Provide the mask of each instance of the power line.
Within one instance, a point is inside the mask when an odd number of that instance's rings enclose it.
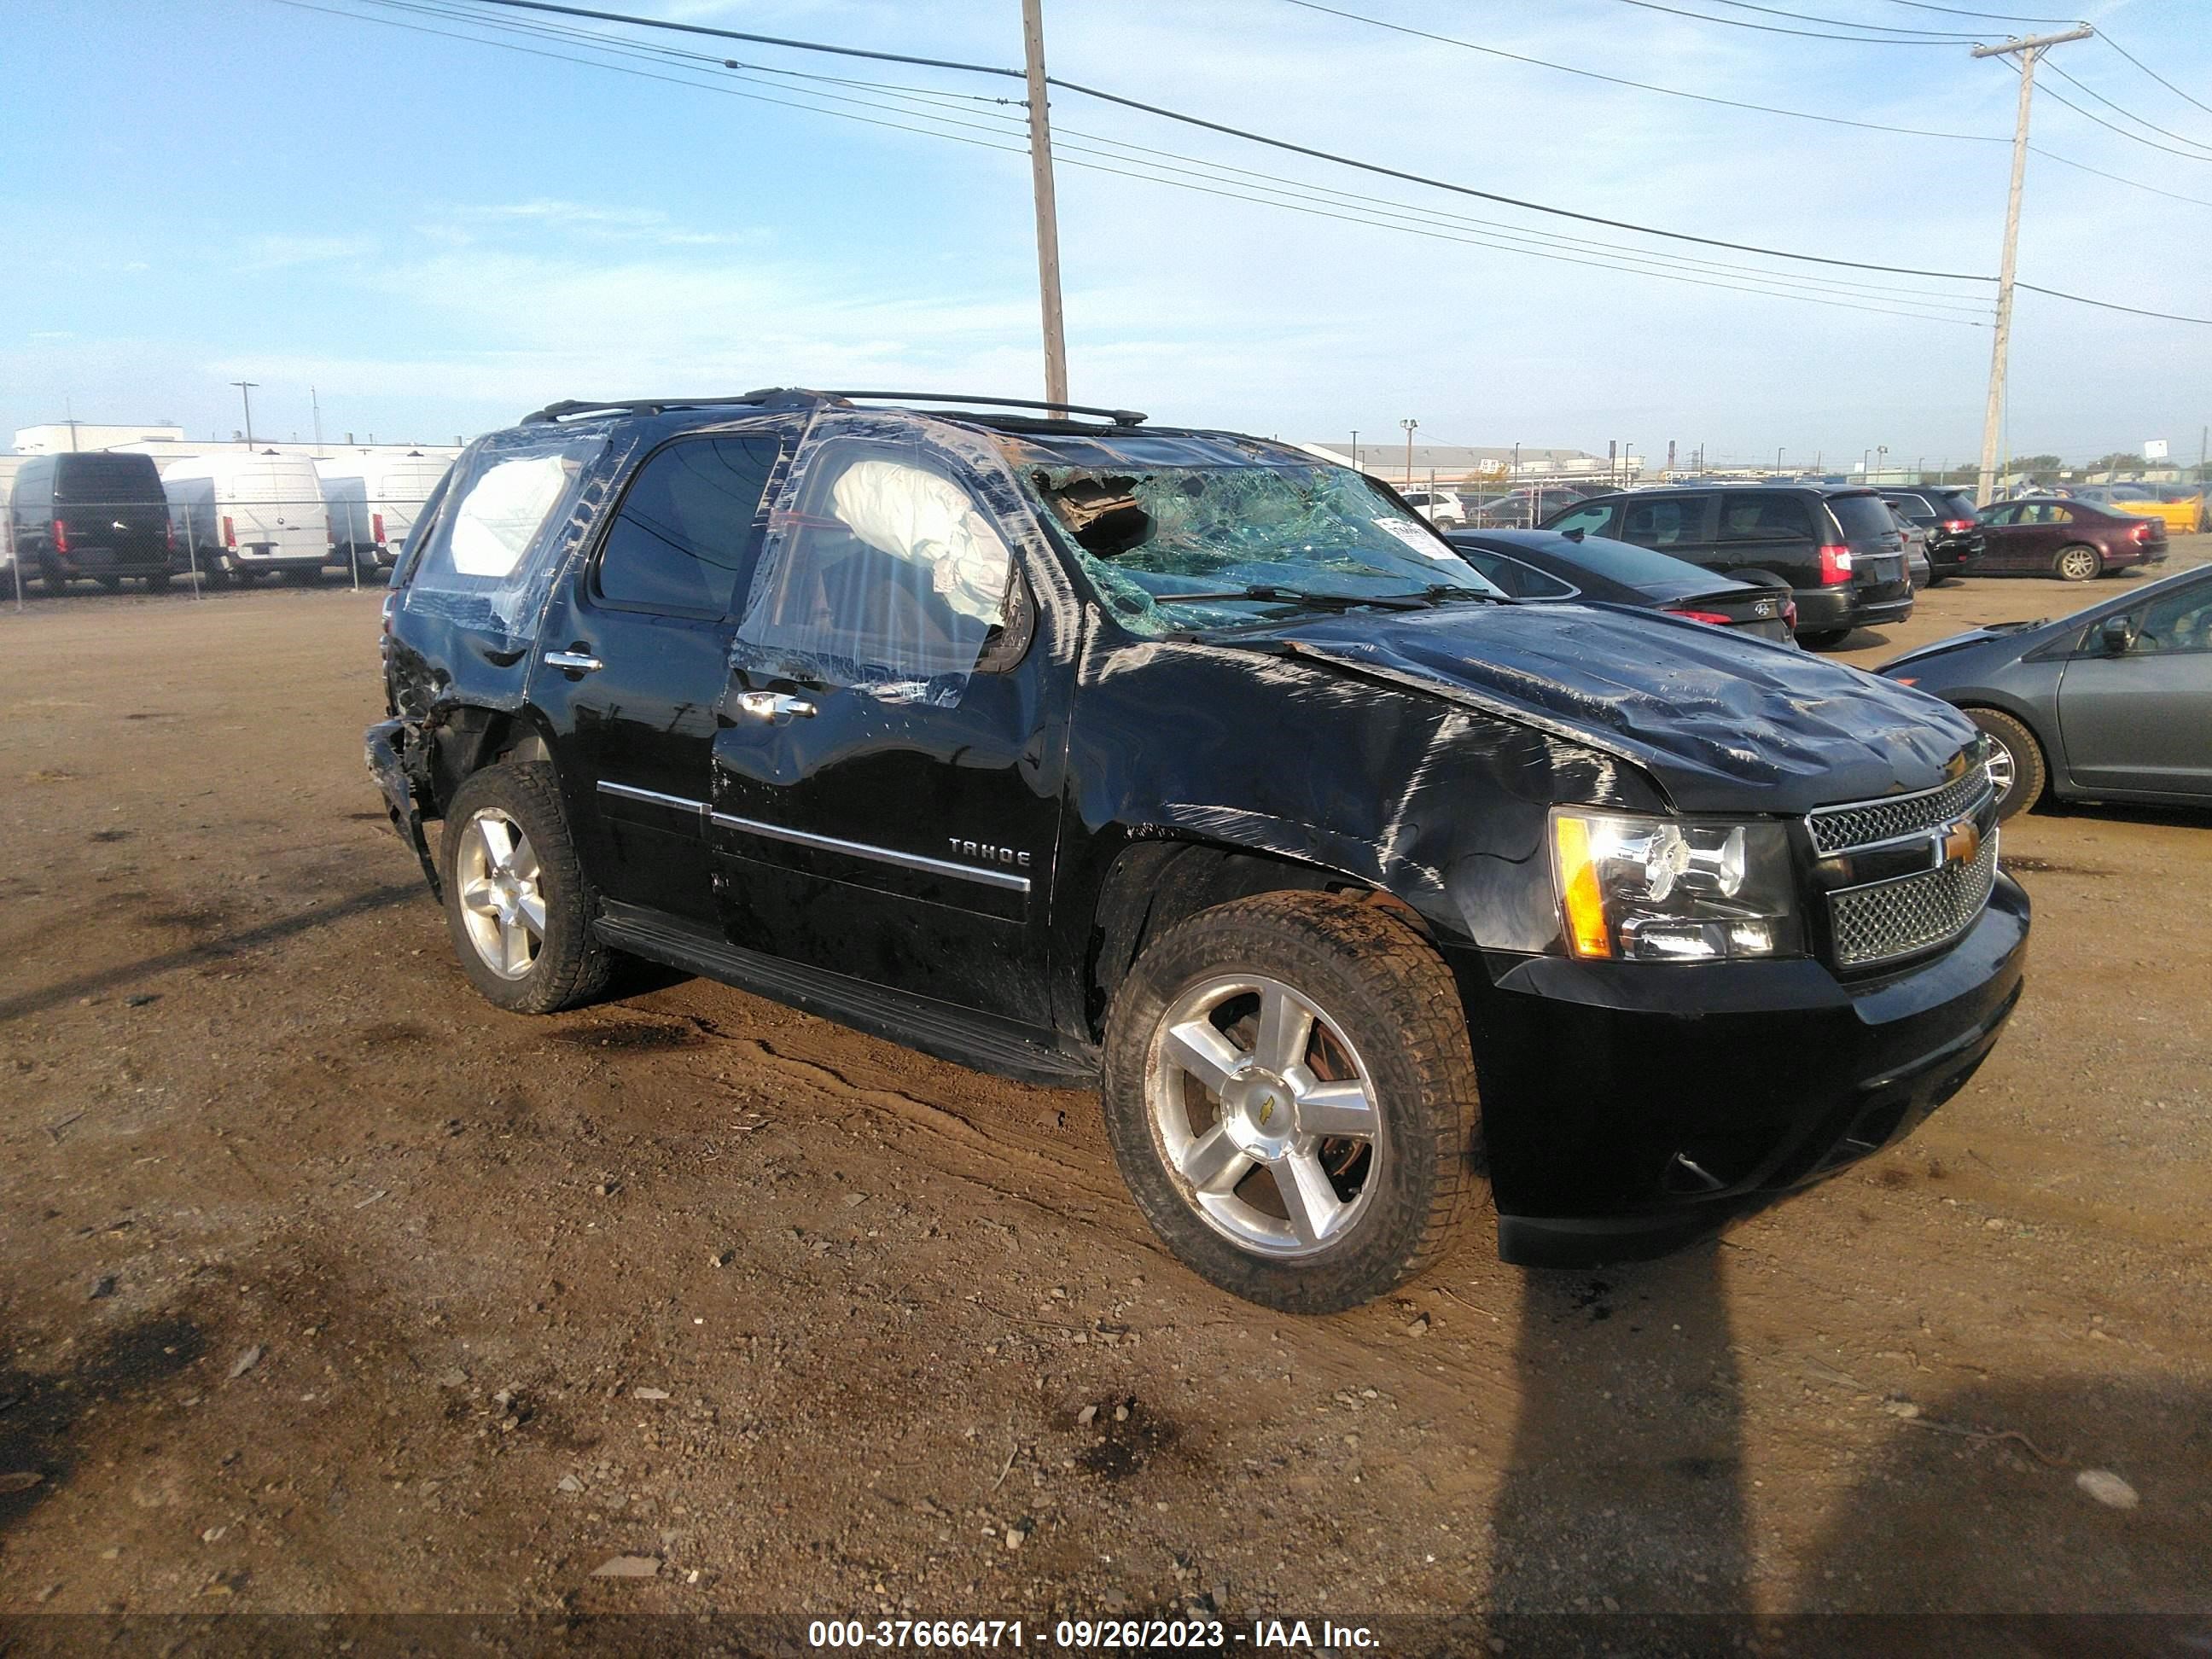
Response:
[[[2043,159],[2169,199],[2212,209],[2212,199],[2197,198],[2170,191],[2070,160],[2031,143],[2028,147],[2031,153]]]
[[[2021,22],[2045,25],[2069,24],[2077,21],[2074,19],[1997,14],[1929,3],[1928,0],[1891,0],[1891,3],[1908,6],[1917,9],[1997,21]]]
[[[1425,40],[1588,79],[1690,100],[1833,125],[1910,136],[1983,143],[2003,143],[2001,137],[1905,127],[1738,100],[1613,76],[1494,47],[1306,0],[1282,0],[1284,3]]]
[[[1973,40],[1972,35],[1954,30],[1923,30],[1865,22],[1858,20],[1843,20],[1808,15],[1751,3],[1749,0],[1708,0],[1709,3],[1720,4],[1771,15],[1846,28],[1872,29],[1884,33],[1937,38],[1949,44],[1960,44]]]
[[[1753,294],[1936,321],[1967,322],[1946,312],[1979,312],[1980,306],[1912,289],[1828,278],[1798,278],[1754,268],[1662,253],[1419,208],[1164,151],[1073,129],[1063,131],[1145,155],[1189,162],[1194,167],[1244,175],[1244,179],[1220,179],[1211,173],[1194,174],[1207,182],[1199,185],[1162,175],[1155,164],[1078,145],[1059,146],[1060,150],[1127,164],[1115,167],[1068,158],[1067,165],[1376,228],[1534,257]],[[362,20],[652,79],[933,137],[957,137],[953,133],[848,115],[842,111],[739,93],[722,84],[652,74],[621,66],[382,18],[365,17]],[[631,47],[611,36],[551,26],[461,16],[472,26],[584,44],[629,56],[662,54],[706,67],[731,68],[734,63],[674,48]],[[1013,134],[927,112],[790,88],[799,94],[884,110],[1006,137]],[[365,0],[368,4],[451,19],[457,15],[449,9],[420,0]],[[1285,191],[1344,198],[1317,207],[1279,198]],[[890,88],[871,82],[896,100],[932,95],[927,88]],[[1489,234],[1458,234],[1434,227],[1438,219],[1487,230]],[[1012,154],[1025,153],[1026,144],[997,144],[963,137],[959,141]],[[1244,184],[1245,178],[1264,182],[1245,187],[1267,191],[1259,196],[1213,186]],[[355,15],[291,0],[279,3],[343,16]],[[1020,125],[1021,117],[990,116],[1010,128]],[[1713,274],[1748,278],[1748,282],[1713,281]],[[844,84],[837,77],[804,76]],[[1190,168],[1170,167],[1168,173],[1188,173]]]
[[[1982,275],[1940,271],[1807,254],[1665,230],[1508,197],[1276,138],[1054,76],[1048,83],[1064,90],[1186,125],[1361,171],[1552,216],[1660,238],[1799,262],[1943,280],[1987,283],[1995,280]],[[473,3],[590,18],[639,27],[732,39],[837,55],[1012,77],[1021,73],[1011,70],[739,32],[552,3],[552,0],[473,0]],[[916,128],[784,100],[736,92],[733,88],[718,88],[734,95],[929,136],[947,137],[985,148],[1018,150],[1026,147],[991,144],[981,140],[964,139],[930,128]],[[2154,312],[2087,298],[2064,291],[2039,288],[2034,291],[2095,307],[2187,323],[2212,325],[2212,319]],[[302,9],[325,10],[300,0],[277,0]],[[934,121],[948,118],[904,110],[900,112]],[[647,75],[647,78],[676,80],[676,83],[696,86],[703,83]],[[1649,5],[1652,0],[1627,0],[1627,3]]]
[[[2046,86],[2044,89],[2045,96],[2098,125],[2127,140],[2152,149],[2195,161],[2212,161],[2212,155],[2204,155],[2172,147],[2128,131],[2085,108]]]
[[[2197,108],[2212,114],[2212,105],[2206,105],[2122,48],[2116,40],[2100,28],[2099,33],[2105,42],[2131,64]]]
[[[1990,282],[1989,276],[1899,266],[1889,263],[1843,259],[1690,234],[1586,213],[1477,189],[1300,144],[1213,121],[1054,76],[1048,84],[1085,96],[1282,150],[1384,176],[1528,210],[1638,234],[1795,261],[1954,281]],[[1019,71],[844,47],[568,6],[549,0],[474,0],[474,3],[572,15],[715,37],[775,44],[789,47],[1013,76]]]
[[[2099,308],[2126,313],[2131,314],[2198,325],[2212,326],[2212,318],[2183,315],[2132,307],[2094,299],[2016,280],[2014,286],[2044,295]]]
[[[2050,66],[2051,71],[2101,104],[2149,131],[2178,142],[2212,151],[2211,145],[2159,126],[2098,92],[2054,64]]]
[[[1922,46],[1963,45],[1970,37],[1948,38],[1938,40],[1887,39],[1875,36],[1822,33],[1723,17],[1658,3],[1656,0],[1622,0],[1622,3],[1711,23],[1764,32],[1808,38],[1844,40],[1857,43]],[[1832,21],[1823,18],[1808,21]]]

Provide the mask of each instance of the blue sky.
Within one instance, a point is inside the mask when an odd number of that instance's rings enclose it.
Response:
[[[467,25],[353,0],[13,0],[0,197],[15,231],[0,254],[0,432],[46,419],[169,419],[227,435],[239,422],[232,380],[253,379],[258,429],[307,436],[314,386],[325,433],[429,440],[476,433],[559,396],[719,392],[786,382],[1037,393],[1041,378],[1027,166],[1004,104],[939,103],[968,144],[787,106],[807,100],[714,70],[720,93],[417,32]],[[1988,330],[1693,286],[1321,217],[1070,165],[1058,173],[1073,395],[1170,419],[1309,438],[1392,436],[1413,416],[1424,441],[1694,447],[1721,456],[1966,458],[1978,445]],[[1270,0],[1046,0],[1052,68],[1066,78],[1484,189],[1723,239],[1948,270],[1996,270],[2007,146],[1888,136],[1701,105],[1574,78]],[[1722,27],[1610,0],[1340,0],[1344,9],[1614,75],[1858,119],[2008,136],[2016,80],[1959,46],[1865,46]],[[2097,312],[2024,295],[2015,324],[2009,447],[2087,455],[2163,436],[2191,461],[2212,406],[2212,330]],[[2129,188],[2033,157],[2021,256],[2022,278],[2152,308],[2212,315],[2212,210]],[[609,8],[986,64],[1019,64],[1018,0],[633,0]],[[1060,94],[1054,112],[1071,145],[1115,139],[1401,204],[1661,251],[1662,245],[1349,173]],[[2212,3],[2134,0],[2090,8],[2130,51],[2212,103]],[[2035,141],[2086,164],[2212,203],[2212,164],[2129,143],[2038,94]],[[2090,40],[2051,60],[2146,120],[2212,143],[2211,118]],[[742,61],[958,93],[1018,98],[1018,83],[721,45]],[[1792,8],[1911,28],[1955,21],[1889,0],[1789,1]],[[1796,273],[1972,297],[1964,286],[1807,268]],[[911,125],[908,112],[854,105],[847,112]]]

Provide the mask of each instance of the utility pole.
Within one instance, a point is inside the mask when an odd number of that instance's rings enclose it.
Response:
[[[245,416],[244,441],[250,450],[254,442],[251,422],[250,390],[257,387],[258,384],[245,380],[231,383],[241,391]]]
[[[2017,235],[2027,155],[2034,65],[2040,52],[2057,45],[2087,38],[2095,32],[2087,23],[2068,32],[2010,40],[2001,46],[1972,47],[1972,55],[1977,58],[2018,54],[2020,83],[1985,415],[1977,490],[1977,505],[1987,506],[1994,492],[2014,295]]]
[[[1046,402],[1064,406],[1069,396],[1060,284],[1055,200],[1042,31],[1042,0],[1023,0],[1029,134],[1036,220],[1045,365]]]
[[[1400,423],[1407,434],[1406,445],[1405,487],[1410,489],[1413,481],[1413,434],[1418,426],[1418,420],[1411,418],[1402,419]]]

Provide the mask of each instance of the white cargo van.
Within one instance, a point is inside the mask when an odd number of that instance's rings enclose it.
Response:
[[[189,556],[204,575],[215,582],[250,580],[264,572],[282,571],[292,580],[310,581],[337,556],[320,482],[313,461],[304,457],[242,451],[212,453],[171,464],[161,474],[177,531],[179,564]]]
[[[397,563],[419,511],[450,465],[448,459],[413,451],[398,453],[363,449],[346,452],[315,461],[328,511],[333,544],[341,561],[349,557],[366,573],[373,568],[389,568]]]

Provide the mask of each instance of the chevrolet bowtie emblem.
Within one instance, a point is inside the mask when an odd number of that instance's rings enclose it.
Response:
[[[1977,824],[1972,818],[1961,818],[1952,823],[1942,832],[1939,842],[1942,858],[1944,862],[1971,863],[1978,856],[1983,836]]]
[[[1271,1119],[1275,1107],[1275,1099],[1271,1094],[1262,1098],[1257,1121],[1261,1127],[1266,1126]]]

